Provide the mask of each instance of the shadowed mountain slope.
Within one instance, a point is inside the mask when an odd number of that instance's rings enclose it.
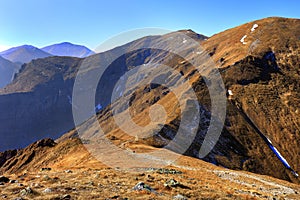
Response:
[[[19,67],[18,65],[11,62],[5,59],[0,56],[0,88],[4,87],[5,86],[11,82],[15,73],[18,71]]]

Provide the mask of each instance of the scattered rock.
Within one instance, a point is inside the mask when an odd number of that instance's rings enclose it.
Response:
[[[33,187],[37,187],[35,188],[40,187],[42,186],[38,183],[31,183],[30,186]]]
[[[156,172],[160,174],[182,174],[182,172],[178,170],[172,169],[165,169],[161,168],[156,171]]]
[[[64,200],[70,200],[71,199],[71,195],[67,194],[65,195],[63,195],[61,199]]]
[[[73,173],[73,171],[71,170],[65,170],[65,173]]]
[[[18,183],[18,181],[16,180],[10,180],[9,183]]]
[[[44,176],[43,176],[42,180],[44,181],[48,181],[52,179],[47,175],[46,175]]]
[[[30,195],[28,194],[32,194],[35,192],[29,187],[26,188],[20,191],[20,195],[23,196]]]
[[[47,193],[51,193],[52,191],[52,189],[51,188],[47,188],[42,192]]]
[[[179,187],[185,189],[191,189],[191,188],[182,184],[174,179],[171,179],[169,180],[165,183],[164,184],[165,187]]]
[[[7,183],[11,180],[10,179],[4,176],[0,176],[0,182]]]
[[[89,187],[90,186],[94,186],[95,185],[93,181],[89,181],[91,182],[88,182]]]
[[[152,176],[148,174],[147,179],[148,177],[148,181],[153,182],[154,179],[156,179]]]
[[[134,186],[133,190],[138,191],[144,191],[156,193],[154,189],[153,189],[149,186],[143,182],[140,182]]]
[[[51,168],[49,167],[45,167],[41,168],[41,171],[51,171]]]
[[[174,199],[172,200],[188,200],[188,198],[180,194],[178,194],[172,198]]]

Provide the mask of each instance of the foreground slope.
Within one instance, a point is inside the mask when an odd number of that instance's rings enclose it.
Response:
[[[300,191],[298,185],[292,184],[288,182],[266,176],[221,168],[194,158],[183,156],[172,164],[161,168],[155,168],[115,169],[105,165],[92,157],[77,138],[71,138],[65,137],[60,139],[57,143],[50,139],[44,139],[16,152],[10,152],[10,159],[6,153],[7,159],[3,164],[3,154],[0,154],[0,161],[1,171],[5,170],[4,176],[17,181],[17,183],[4,183],[1,187],[0,193],[2,197],[11,198],[21,197],[24,199],[59,199],[68,197],[74,199],[86,199],[90,198],[105,199],[109,198],[116,199],[170,199],[181,196],[183,196],[187,199],[254,199],[269,199],[271,198],[298,199]],[[134,186],[141,181],[151,188],[138,191],[133,190]],[[140,145],[145,149],[153,149],[153,147],[146,146],[136,141],[136,145]]]

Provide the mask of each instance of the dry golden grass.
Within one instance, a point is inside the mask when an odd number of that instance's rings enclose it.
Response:
[[[53,169],[49,171],[30,171],[14,174],[4,174],[12,180],[18,180],[18,183],[7,183],[0,186],[0,199],[13,199],[19,197],[26,199],[59,199],[66,195],[70,195],[72,199],[157,199],[171,199],[176,195],[180,194],[190,199],[269,199],[274,196],[277,199],[298,199],[300,193],[299,186],[277,179],[245,172],[240,172],[221,168],[194,158],[182,156],[170,166],[165,168],[174,169],[183,173],[181,174],[164,174],[158,173],[156,169],[150,169],[143,168],[126,170],[114,169],[108,167],[95,160],[88,162],[81,160],[86,165],[78,164],[82,167],[75,167],[76,158],[63,160],[65,165],[63,166],[54,164],[49,166]],[[134,191],[133,188],[140,180],[155,190],[156,193],[147,191]],[[174,179],[182,184],[185,187],[165,187],[164,185],[169,179]],[[35,193],[21,196],[21,191],[29,186]],[[77,162],[79,163],[85,153],[81,151],[83,155],[77,154],[69,154],[73,156],[77,155]],[[67,169],[71,170],[72,172],[65,171]],[[63,163],[61,159],[60,164]]]

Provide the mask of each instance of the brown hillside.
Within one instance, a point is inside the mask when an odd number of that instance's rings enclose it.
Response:
[[[103,199],[111,198],[116,199],[170,199],[179,194],[190,199],[215,199],[219,198],[224,199],[268,199],[271,197],[279,198],[297,199],[299,195],[300,191],[297,185],[273,178],[245,172],[237,171],[221,168],[194,158],[183,156],[171,165],[163,168],[142,168],[127,170],[114,169],[107,166],[94,159],[85,149],[78,139],[63,137],[58,144],[49,139],[41,140],[18,152],[16,156],[8,160],[7,164],[14,162],[15,164],[3,174],[10,179],[18,181],[0,185],[0,189],[1,198],[15,198],[20,197],[23,199],[60,199],[68,195],[73,199],[86,199],[90,198]],[[147,190],[141,191],[134,191],[133,188],[137,183],[141,181],[148,185],[152,188],[152,192]],[[170,184],[170,180],[174,180],[180,184],[166,187],[166,183]],[[150,147],[144,146],[146,149]]]
[[[299,56],[300,20],[296,19],[274,18],[268,18],[243,25],[212,36],[205,41],[198,40],[215,61],[220,70],[226,89],[230,89],[234,94],[227,99],[227,115],[221,136],[213,150],[203,160],[231,169],[242,170],[268,175],[296,183],[300,182],[277,158],[259,134],[257,129],[261,130],[272,142],[296,172],[300,172],[299,156],[300,152],[299,132],[300,122],[298,110],[300,90],[299,83]],[[175,48],[177,43],[171,41],[166,43],[165,39],[173,37],[175,32],[159,37],[143,38],[125,46],[117,48],[104,54],[95,55],[88,58],[85,73],[89,75],[98,72],[93,67],[112,55],[123,48],[128,48],[128,52],[112,63],[102,83],[98,85],[96,99],[105,100],[108,106],[96,116],[96,120],[90,119],[85,123],[78,127],[86,130],[85,134],[80,136],[86,147],[90,147],[91,152],[99,150],[103,154],[103,158],[118,162],[118,159],[113,160],[115,154],[126,150],[128,157],[141,153],[161,152],[162,156],[167,155],[168,150],[180,151],[182,142],[189,142],[192,138],[192,144],[183,154],[199,159],[199,151],[208,128],[211,117],[211,103],[205,79],[208,73],[200,75],[194,68],[198,67],[204,71],[205,62],[198,66],[193,66],[188,62],[170,52],[144,49],[136,51],[130,51],[136,45],[152,42],[164,48]],[[81,153],[83,146],[75,146],[80,142],[76,139],[72,139],[73,143],[64,140],[58,143],[47,156],[48,164],[57,168],[76,165],[84,167],[80,160],[85,160],[88,166],[93,166],[93,161],[89,161],[87,152]],[[182,120],[181,111],[193,112],[192,104],[197,104],[201,112],[199,126],[195,138],[191,136],[189,127],[184,128],[185,134],[173,142]],[[127,90],[122,97],[109,105],[111,91],[119,77],[126,72],[142,64],[146,65],[137,72],[144,77],[137,85],[131,84],[136,78],[135,74],[128,76]],[[23,163],[32,158],[28,150],[24,155],[21,149],[18,159],[10,158],[2,166],[3,171],[10,172],[28,169],[39,169],[43,164],[43,158],[30,162],[35,164],[24,167]],[[191,48],[185,51],[186,57],[199,62],[203,59],[200,49]],[[148,84],[155,78],[162,78],[166,84],[177,85],[173,92],[168,87],[157,84]],[[77,67],[76,63],[62,79],[70,84]],[[161,67],[152,67],[150,60],[165,64],[173,69],[172,74]],[[196,99],[184,98],[191,91],[182,83],[190,84],[196,93]],[[65,119],[55,123],[46,121],[49,126],[60,127],[66,120],[73,120],[69,114]],[[64,106],[70,106],[67,97],[70,93],[67,87],[67,92],[59,97],[64,100]],[[116,117],[124,117],[120,127],[113,117],[113,111],[117,111]],[[117,149],[107,149],[105,137],[109,139]],[[23,73],[30,69],[39,69],[33,62],[25,67]],[[130,126],[130,119],[144,128],[140,130]],[[12,91],[19,84],[15,82],[5,89]],[[44,154],[42,149],[40,155],[37,151],[33,157],[42,158]],[[164,149],[172,140],[175,148]],[[198,35],[188,30],[181,33],[192,34],[196,39]],[[69,144],[74,151],[64,154]],[[175,93],[181,94],[183,99],[177,99]],[[7,101],[12,101],[6,95],[1,97]],[[57,82],[49,80],[48,87]],[[197,163],[202,162],[192,158],[187,158]],[[255,30],[250,31],[254,24],[258,25]],[[48,113],[44,110],[39,110],[35,113]],[[20,73],[19,78],[25,81],[25,77]],[[240,39],[247,34],[243,44]],[[163,106],[165,110],[165,116],[160,110]],[[196,120],[188,118],[191,125]],[[10,168],[9,162],[13,164],[17,168]],[[70,58],[59,58],[66,62]],[[99,122],[104,134],[100,133]],[[42,63],[48,59],[35,61]],[[32,129],[29,125],[26,134]],[[73,129],[68,135],[75,134]],[[252,120],[252,125],[246,117]],[[42,133],[44,127],[39,127]],[[53,128],[46,133],[50,134]],[[126,116],[126,111],[131,115]],[[125,132],[122,128],[129,130]],[[7,157],[7,153],[2,157]]]

